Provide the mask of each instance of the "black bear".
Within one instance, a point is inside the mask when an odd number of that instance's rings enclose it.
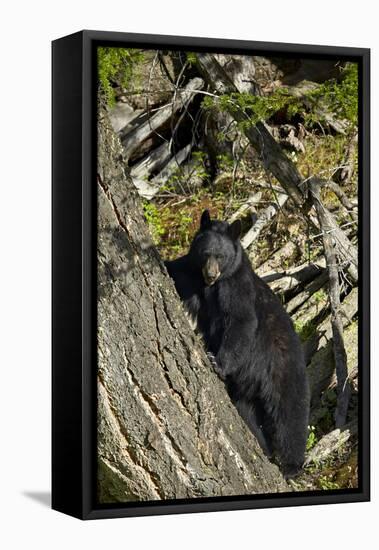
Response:
[[[240,222],[228,223],[211,219],[207,210],[202,213],[200,228],[193,240],[188,255],[164,263],[190,316],[196,322],[216,371],[225,383],[232,401],[268,457],[276,460],[286,477],[292,477],[302,468],[307,437],[307,429],[309,410],[309,391],[301,343],[295,331],[291,320],[278,299],[265,282],[256,275],[239,241],[240,231]]]

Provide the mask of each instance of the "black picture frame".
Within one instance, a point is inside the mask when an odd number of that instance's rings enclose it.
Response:
[[[53,96],[52,121],[53,192],[52,201],[53,225],[52,306],[52,508],[82,519],[88,519],[289,506],[368,501],[370,497],[370,228],[370,49],[167,36],[94,31],[85,30],[52,42],[52,92]],[[358,62],[360,75],[359,128],[359,275],[360,281],[359,304],[359,384],[360,391],[359,438],[359,488],[302,493],[171,501],[128,503],[121,505],[97,505],[95,499],[96,463],[96,185],[96,61],[95,48],[100,45],[189,50],[249,54],[279,53],[293,56],[349,58]]]

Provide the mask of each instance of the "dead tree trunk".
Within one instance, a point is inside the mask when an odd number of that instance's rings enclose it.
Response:
[[[266,459],[256,441],[242,421],[229,399],[223,384],[212,370],[200,342],[191,329],[173,286],[151,241],[143,217],[138,195],[124,169],[120,142],[102,119],[99,124],[98,159],[98,497],[101,503],[116,502],[281,492],[290,490],[277,468]]]
[[[328,222],[330,215],[321,203],[319,189],[316,185],[312,185],[311,190],[317,213],[323,233],[323,239],[326,262],[327,262],[329,278],[329,293],[331,309],[331,321],[333,336],[333,344],[337,382],[337,407],[335,413],[336,428],[340,428],[345,424],[351,391],[348,378],[347,359],[343,335],[343,325],[341,317],[340,291],[339,276],[337,258],[334,248],[333,236]]]

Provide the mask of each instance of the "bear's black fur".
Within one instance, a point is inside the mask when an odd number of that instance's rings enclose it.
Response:
[[[294,330],[291,319],[269,287],[253,271],[249,261],[239,242],[240,226],[239,222],[230,225],[225,222],[210,220],[209,211],[202,213],[200,228],[191,245],[188,255],[164,263],[175,284],[176,288],[190,315],[196,322],[216,370],[225,383],[230,396],[240,414],[256,437],[267,455],[277,460],[286,477],[293,477],[303,465],[306,444],[309,407],[309,392],[301,343]]]

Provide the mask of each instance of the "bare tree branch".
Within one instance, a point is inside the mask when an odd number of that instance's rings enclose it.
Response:
[[[149,117],[140,125],[128,134],[121,137],[125,155],[130,158],[134,151],[136,151],[142,142],[146,139],[165,123],[169,120],[173,113],[174,113],[182,108],[184,104],[190,102],[194,96],[194,91],[200,89],[204,84],[201,78],[195,78],[190,81],[184,89],[177,93],[176,101],[172,104],[168,104],[153,115]]]
[[[351,392],[350,385],[348,380],[347,359],[343,336],[343,326],[340,314],[340,292],[337,259],[329,222],[331,215],[323,206],[320,198],[319,187],[313,183],[310,189],[314,202],[319,221],[323,232],[323,239],[325,255],[329,274],[329,291],[331,310],[331,321],[333,336],[333,344],[337,381],[337,405],[335,413],[335,422],[337,428],[343,426],[346,422],[347,411]]]
[[[349,216],[355,221],[358,221],[358,214],[355,210],[353,203],[349,199],[341,187],[336,183],[330,180],[327,184],[328,186],[334,193],[348,212]]]

